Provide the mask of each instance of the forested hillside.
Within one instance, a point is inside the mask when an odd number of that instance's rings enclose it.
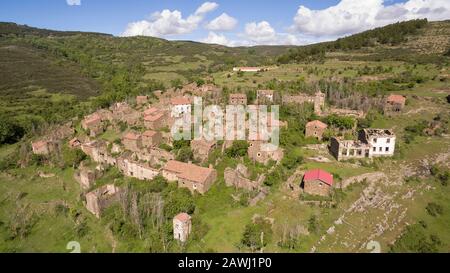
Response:
[[[450,21],[440,22],[428,22],[427,19],[420,19],[397,23],[367,31],[347,37],[338,39],[335,41],[316,44],[289,50],[289,53],[283,55],[278,58],[278,63],[297,63],[317,61],[323,61],[327,54],[338,52],[364,53],[364,56],[352,56],[347,54],[339,57],[347,59],[351,57],[369,61],[374,60],[395,60],[413,62],[435,62],[442,61],[440,58],[450,46],[448,38],[450,34]],[[424,56],[418,56],[417,53],[421,53],[428,58],[424,61]],[[436,47],[435,50],[428,44],[431,42]],[[419,38],[427,36],[427,40]],[[413,43],[419,40],[419,43]]]

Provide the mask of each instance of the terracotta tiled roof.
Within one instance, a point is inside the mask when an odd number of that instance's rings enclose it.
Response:
[[[325,171],[319,169],[315,170],[307,171],[304,176],[304,180],[305,182],[308,181],[319,180],[331,186],[333,185],[333,176],[329,173]]]
[[[82,143],[81,142],[78,138],[73,138],[73,139],[69,141],[69,145],[73,146],[74,145],[78,142],[78,143]]]
[[[171,100],[171,104],[174,105],[186,105],[191,104],[189,99],[185,97],[178,97],[176,98],[172,98]]]
[[[246,94],[240,93],[236,93],[234,94],[230,94],[229,97],[232,98],[240,98],[238,99],[243,98],[247,98]]]
[[[145,121],[149,121],[151,122],[156,121],[162,118],[165,115],[162,113],[158,113],[160,114],[145,116],[144,119]]]
[[[145,132],[144,131],[143,136],[149,137],[153,137],[157,132],[155,131],[149,130]]]
[[[102,121],[101,120],[101,118],[99,114],[96,113],[86,117],[84,121],[86,125],[88,125]]]
[[[160,110],[154,107],[152,107],[150,108],[145,111],[144,112],[144,116],[153,115],[154,115],[160,111]]]
[[[404,96],[400,95],[395,95],[394,94],[390,95],[387,99],[387,102],[402,103],[400,104],[405,103],[406,99]]]
[[[308,122],[306,125],[306,127],[312,127],[312,126],[324,129],[328,127],[327,124],[324,123],[318,120],[313,120],[315,121]]]
[[[132,132],[127,133],[124,137],[124,139],[133,140],[137,140],[139,139],[139,135],[136,134]]]
[[[188,222],[191,218],[191,216],[186,213],[181,213],[177,215],[174,218],[182,222]]]
[[[167,171],[176,173],[179,178],[186,179],[195,182],[200,183],[204,183],[214,170],[212,169],[202,167],[195,165],[172,160],[172,161],[167,162],[163,169]]]
[[[39,149],[47,145],[47,142],[42,140],[41,141],[33,142],[32,145],[33,149]]]

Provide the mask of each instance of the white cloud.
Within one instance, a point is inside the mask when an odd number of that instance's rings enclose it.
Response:
[[[213,2],[205,2],[196,10],[195,14],[198,15],[202,15],[213,11],[218,8],[219,5],[217,3]]]
[[[363,31],[369,29],[400,21],[422,18],[427,18],[430,20],[442,20],[450,18],[450,1],[446,0],[410,0],[404,3],[399,3],[392,5],[384,5],[388,1],[378,0],[367,0],[363,1],[355,0],[342,0],[336,5],[320,10],[312,10],[304,6],[300,6],[294,19],[294,23],[291,28],[294,32],[316,36],[339,36],[351,34]]]
[[[201,42],[206,43],[212,44],[216,44],[228,46],[233,46],[234,44],[227,39],[223,34],[218,34],[212,31],[210,31],[207,38],[201,40]]]
[[[213,20],[206,25],[207,30],[222,31],[228,31],[234,29],[237,25],[238,21],[234,18],[225,13],[223,13],[218,17]]]
[[[81,0],[66,0],[67,5],[74,6],[80,6],[81,4]]]
[[[198,28],[199,23],[203,21],[205,15],[218,7],[218,4],[211,2],[206,2],[197,9],[195,13],[184,19],[181,12],[177,10],[172,11],[167,9],[153,13],[151,16],[150,20],[145,20],[129,23],[126,29],[122,35],[125,36],[136,36],[140,35],[145,36],[164,37],[172,35],[191,33]]]
[[[270,23],[266,21],[262,21],[258,23],[254,22],[253,22],[246,24],[245,29],[245,37],[251,41],[254,42],[263,44],[273,42],[276,38],[276,34],[275,30],[271,27]]]
[[[296,35],[288,33],[277,33],[275,29],[271,26],[269,22],[265,21],[259,22],[253,22],[246,24],[245,29],[245,33],[238,35],[243,39],[239,42],[235,42],[232,44],[239,45],[249,46],[258,45],[294,45],[305,44],[306,42],[302,40]]]

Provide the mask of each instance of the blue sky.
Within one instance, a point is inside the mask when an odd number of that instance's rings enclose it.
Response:
[[[303,44],[332,39],[401,20],[407,20],[417,18],[428,18],[432,20],[450,19],[450,0],[363,0],[324,0],[320,1],[306,0],[171,0],[164,1],[144,0],[131,0],[125,1],[111,0],[3,0],[0,3],[0,21],[6,21],[38,27],[59,30],[73,30],[103,32],[121,36],[147,35],[176,40],[192,40],[230,45],[281,44]],[[219,17],[214,24],[210,22]]]

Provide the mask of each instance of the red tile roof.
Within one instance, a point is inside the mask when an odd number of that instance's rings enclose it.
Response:
[[[164,113],[158,113],[160,114],[145,116],[144,119],[145,121],[149,121],[151,122],[156,121],[160,119],[164,116]]]
[[[84,121],[87,126],[88,124],[88,126],[94,123],[100,122],[101,120],[101,118],[99,114],[96,113],[86,117]]]
[[[124,137],[124,139],[133,140],[138,140],[140,136],[132,132],[127,133]]]
[[[145,111],[144,112],[144,116],[154,115],[159,112],[159,109],[158,109],[154,107],[150,108]]]
[[[157,132],[155,131],[149,130],[145,132],[144,131],[143,136],[149,137],[153,137]]]
[[[331,186],[333,185],[333,176],[329,173],[325,171],[318,169],[316,170],[307,171],[304,176],[304,181],[310,181],[319,180]]]
[[[394,94],[390,95],[387,99],[387,102],[391,102],[398,103],[402,104],[405,103],[406,99],[404,96],[400,95],[395,95]]]
[[[33,142],[32,145],[33,149],[39,149],[47,145],[47,142],[42,140],[41,141]]]
[[[177,173],[178,178],[186,179],[194,182],[201,183],[205,183],[207,179],[214,171],[213,169],[206,168],[195,165],[172,160],[172,161],[167,162],[163,169],[167,171]]]
[[[191,104],[190,100],[188,98],[184,97],[179,97],[175,98],[172,98],[171,100],[171,104],[174,105],[187,105]]]
[[[191,216],[186,213],[181,213],[177,215],[174,218],[184,223],[184,222],[188,222],[191,218]]]
[[[328,127],[327,124],[324,123],[318,120],[313,120],[315,121],[308,122],[306,125],[306,127],[314,126],[315,127],[322,128],[324,129]]]

